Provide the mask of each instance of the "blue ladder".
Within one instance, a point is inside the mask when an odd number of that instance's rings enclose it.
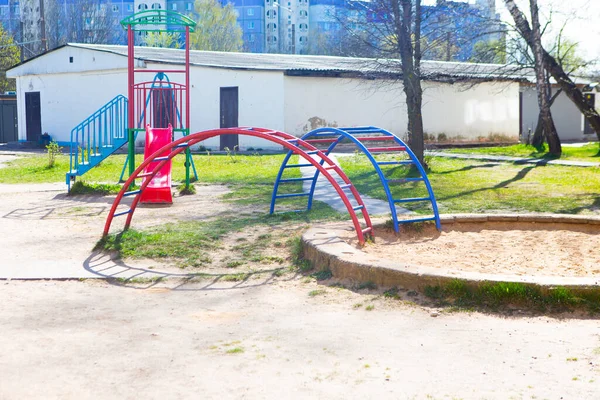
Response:
[[[441,226],[437,204],[430,182],[424,169],[411,149],[399,138],[390,132],[380,128],[371,126],[363,127],[339,128],[328,127],[315,129],[302,136],[301,140],[314,145],[321,144],[328,145],[327,149],[322,152],[328,156],[342,140],[346,139],[355,144],[357,148],[365,154],[373,166],[384,189],[389,206],[395,231],[398,232],[401,224],[429,221],[435,221],[437,230],[441,230]],[[283,171],[288,168],[306,166],[304,165],[287,165],[292,153],[287,152],[275,182],[271,203],[270,212],[274,213],[276,200],[285,196],[277,195],[279,183],[296,180],[304,180],[311,181],[311,187],[309,192],[305,194],[308,198],[307,210],[311,208],[317,180],[320,172],[315,169],[314,177],[282,179]],[[398,213],[396,209],[396,204],[409,203],[411,202],[430,202],[433,213],[433,216],[405,219],[398,219]],[[411,182],[423,182],[429,195],[422,197],[416,197],[395,199],[390,188],[390,184],[404,184]],[[414,165],[419,173],[419,177],[411,177],[399,179],[388,179],[380,167],[385,165]],[[382,153],[387,151],[394,152],[403,152],[409,157],[405,160],[377,161],[372,153]],[[363,142],[369,141],[380,142],[393,142],[394,146],[367,148]]]

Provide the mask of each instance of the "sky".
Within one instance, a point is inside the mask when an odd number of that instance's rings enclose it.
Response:
[[[553,29],[548,36],[555,36],[566,21],[566,25],[563,34],[570,39],[579,43],[579,53],[584,59],[589,60],[596,59],[600,63],[600,0],[538,0],[538,4],[540,11],[540,18],[544,19],[541,24],[551,16]],[[496,11],[500,14],[502,19],[508,23],[513,24],[514,22],[505,7],[504,0],[496,0]],[[515,0],[520,9],[526,14],[529,20],[529,0]],[[423,0],[423,4],[435,4],[436,0]],[[471,3],[475,3],[475,0],[453,0],[456,1],[462,1]]]

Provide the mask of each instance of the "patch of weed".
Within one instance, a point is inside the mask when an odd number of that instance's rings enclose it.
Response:
[[[234,348],[226,350],[226,353],[229,354],[237,354],[245,352],[243,351],[245,350],[241,347],[234,347]]]
[[[383,294],[385,298],[399,299],[400,298],[399,294],[399,290],[396,286],[385,291],[384,292]]]
[[[226,267],[229,268],[236,268],[244,265],[245,264],[243,261],[239,260],[231,260],[226,263]]]
[[[327,269],[323,269],[310,275],[318,281],[326,280],[331,278],[332,277],[332,273],[331,270]]]
[[[366,312],[367,311],[371,311],[374,310],[375,306],[371,304],[365,307]]]
[[[121,185],[115,184],[89,183],[81,181],[76,181],[71,187],[69,194],[69,196],[84,195],[105,195],[114,194],[118,193],[121,189]]]
[[[185,195],[192,195],[196,194],[196,188],[194,185],[190,185],[186,187],[186,184],[184,183],[180,185],[179,185],[177,189],[180,195],[184,196]]]
[[[357,290],[362,290],[366,289],[369,290],[373,290],[377,289],[377,285],[372,281],[368,281],[366,282],[362,282],[356,286]]]
[[[322,289],[316,289],[318,290],[313,290],[308,293],[308,294],[310,297],[314,297],[320,295],[322,295],[326,293],[326,291]]]
[[[247,280],[250,276],[250,274],[246,273],[239,273],[237,274],[232,274],[224,275],[222,276],[222,280],[228,282],[237,282]]]

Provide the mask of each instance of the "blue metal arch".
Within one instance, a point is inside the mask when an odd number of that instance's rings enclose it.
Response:
[[[356,145],[358,149],[365,154],[373,166],[385,191],[393,222],[395,231],[399,232],[399,224],[410,222],[417,222],[429,220],[434,220],[438,230],[441,230],[441,226],[437,204],[430,182],[424,169],[414,153],[405,142],[389,131],[377,127],[369,126],[364,127],[340,128],[328,127],[318,128],[311,131],[302,136],[301,140],[310,141],[311,138],[316,138],[320,136],[333,136],[338,135],[337,139],[331,137],[332,141],[328,148],[324,151],[325,155],[329,155],[333,150],[344,138],[348,139]],[[411,160],[410,163],[416,166],[426,187],[429,197],[423,199],[431,201],[434,218],[420,218],[403,221],[399,221],[395,204],[388,182],[380,166],[387,164],[400,164],[403,162],[386,162],[378,163],[366,146],[355,135],[358,134],[379,134],[387,137],[391,137],[395,143],[405,148],[407,154]],[[277,193],[281,179],[285,169],[289,167],[288,162],[293,153],[289,151],[285,156],[275,181],[270,208],[270,213],[274,212]],[[320,170],[316,170],[313,178],[299,178],[293,179],[299,181],[312,180],[311,186],[308,197],[307,210],[311,209],[315,190]]]

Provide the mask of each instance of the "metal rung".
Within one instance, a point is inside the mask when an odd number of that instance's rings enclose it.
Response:
[[[305,177],[301,178],[294,178],[282,179],[279,181],[280,183],[289,182],[294,182],[303,181],[314,180],[314,177]]]
[[[355,211],[359,210],[364,209],[364,205],[358,205],[360,206],[353,207],[354,212]]]
[[[126,192],[123,194],[123,198],[124,197],[135,195],[141,193],[141,190],[136,190],[132,191]]]
[[[335,142],[339,140],[339,138],[327,138],[323,139],[305,139],[305,142],[310,143],[331,143]]]
[[[420,222],[434,220],[437,218],[433,217],[427,217],[425,218],[421,218],[406,220],[398,220],[399,225],[400,224],[407,223]]]
[[[147,177],[152,175],[154,173],[142,173],[144,174],[140,174],[134,179],[138,179]]]
[[[368,227],[362,230],[362,232],[363,234],[371,232],[373,229],[372,227]]]
[[[280,215],[290,213],[298,213],[305,212],[308,210],[304,209],[299,209],[295,210],[289,210],[277,212],[272,213],[275,215]]]
[[[374,136],[358,137],[354,136],[356,139],[362,142],[363,141],[383,141],[392,140],[395,138],[392,136]]]
[[[367,150],[372,153],[373,152],[386,152],[401,151],[405,151],[407,147],[403,146],[396,146],[394,147],[380,147],[368,148]]]
[[[424,197],[422,198],[408,198],[404,199],[392,200],[396,203],[401,203],[412,202],[425,201],[429,201],[432,199],[429,197]]]
[[[285,198],[298,197],[307,196],[310,194],[308,193],[293,193],[291,194],[284,194],[275,196],[275,198]]]
[[[188,147],[189,145],[189,143],[185,142],[183,143],[181,143],[173,147],[173,148],[177,148]]]
[[[307,151],[306,154],[311,155],[315,155],[319,153],[320,152],[322,151],[318,150],[313,150],[311,151]]]
[[[351,184],[341,184],[343,185],[339,185],[341,189],[346,189],[351,187],[353,185]]]
[[[284,166],[284,168],[288,168],[303,167],[310,167],[314,165],[309,163],[307,164],[296,164],[288,165]]]
[[[388,179],[387,182],[390,183],[401,183],[412,182],[421,181],[425,180],[421,177],[422,178],[411,178],[393,179]]]
[[[115,217],[131,213],[132,210],[130,209],[128,210],[123,212],[115,213],[114,216]]]
[[[405,165],[414,164],[414,161],[410,160],[405,160],[401,161],[385,161],[377,162],[378,165]]]
[[[167,156],[163,156],[165,157],[159,157],[155,158],[152,162],[157,162],[167,160],[169,160],[169,157]]]
[[[333,165],[331,166],[327,166],[323,168],[326,170],[336,169],[337,167],[337,165]]]

